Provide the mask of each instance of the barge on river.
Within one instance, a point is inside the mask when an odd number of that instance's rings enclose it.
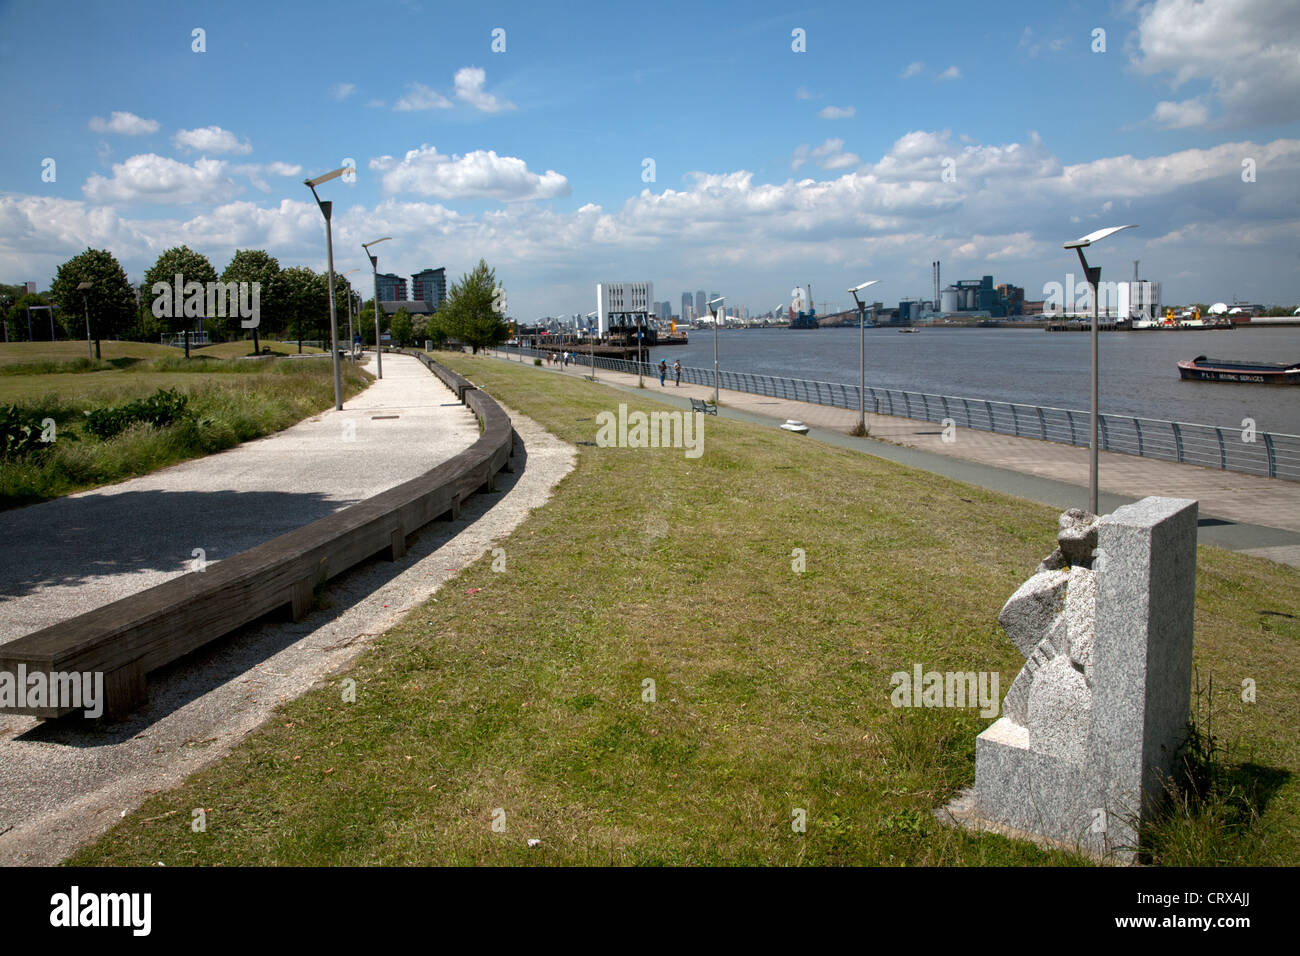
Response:
[[[1215,359],[1199,356],[1194,359],[1178,363],[1181,378],[1191,380],[1256,384],[1300,384],[1300,363],[1273,363]]]

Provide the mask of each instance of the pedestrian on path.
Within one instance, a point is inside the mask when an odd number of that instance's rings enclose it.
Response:
[[[682,368],[679,360],[676,360],[674,365],[675,381],[676,387],[680,387],[681,376]]]
[[[658,371],[661,387],[665,387],[665,382],[667,371],[666,361],[661,359],[658,367]]]

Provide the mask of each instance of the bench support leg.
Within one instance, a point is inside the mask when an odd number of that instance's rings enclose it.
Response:
[[[141,665],[138,661],[104,674],[104,712],[107,717],[114,719],[120,719],[147,703],[147,692],[145,676]]]
[[[406,553],[406,533],[404,527],[399,527],[391,533],[389,549],[389,561],[396,561],[403,557]]]
[[[310,613],[314,604],[314,586],[315,582],[311,579],[305,579],[293,584],[290,605],[291,619],[296,622],[301,620]]]

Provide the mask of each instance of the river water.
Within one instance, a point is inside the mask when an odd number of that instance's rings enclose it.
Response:
[[[1242,428],[1242,419],[1253,418],[1258,429],[1300,435],[1300,386],[1272,386],[1181,381],[1176,362],[1198,356],[1278,362],[1300,362],[1300,326],[1212,331],[1103,332],[1099,338],[1101,410],[1106,413]],[[867,384],[930,393],[1086,410],[1089,406],[1089,335],[1075,332],[1049,333],[1039,329],[966,329],[924,328],[914,334],[900,334],[896,328],[866,329],[866,370]],[[851,384],[859,379],[859,330],[855,327],[811,330],[768,329],[726,330],[718,334],[719,365],[722,369]],[[651,360],[712,369],[714,336],[710,330],[690,331],[690,344],[651,349]]]

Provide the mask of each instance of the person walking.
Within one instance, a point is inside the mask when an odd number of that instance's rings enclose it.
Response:
[[[658,368],[658,372],[660,380],[661,388],[665,386],[665,383],[667,371],[666,361],[661,359]]]
[[[675,381],[676,387],[680,387],[682,368],[679,360],[676,360],[674,365]]]

